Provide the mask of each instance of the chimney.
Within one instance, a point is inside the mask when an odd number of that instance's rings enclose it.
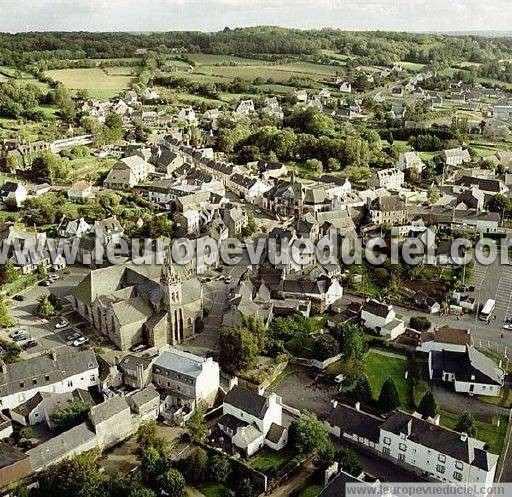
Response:
[[[57,361],[57,355],[55,349],[51,349],[50,354],[53,361]]]
[[[440,424],[440,414],[437,414],[433,419],[433,423],[435,426],[439,426]]]
[[[144,381],[143,372],[144,370],[143,365],[142,363],[138,363],[137,366],[137,372],[136,370],[138,387],[140,389],[144,388]]]
[[[464,432],[463,431],[460,435],[460,437],[461,441],[466,442],[468,438],[468,434]]]
[[[360,411],[360,402],[356,402],[355,405],[355,407],[356,411]]]
[[[331,402],[333,408],[336,408],[338,404],[338,401],[334,399],[332,399]]]

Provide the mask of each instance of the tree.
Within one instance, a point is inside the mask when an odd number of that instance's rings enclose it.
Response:
[[[217,482],[221,483],[225,483],[228,479],[230,475],[231,471],[231,466],[229,460],[224,457],[220,456],[214,456],[211,463],[210,468],[210,474],[212,479]]]
[[[356,383],[352,392],[355,400],[364,404],[368,404],[372,401],[373,397],[370,383],[368,377],[364,374],[359,377]]]
[[[207,439],[209,433],[209,429],[204,419],[204,407],[198,406],[195,411],[189,422],[188,427],[189,433],[192,440],[197,443],[205,443]]]
[[[428,391],[426,391],[421,400],[417,409],[417,412],[421,414],[425,418],[434,418],[436,415],[438,410],[436,402],[432,393],[429,389]]]
[[[427,331],[430,329],[432,323],[431,322],[427,317],[421,316],[414,316],[410,318],[410,324],[409,322],[410,327],[420,332]]]
[[[131,491],[128,495],[128,497],[156,497],[156,495],[154,491],[148,488],[140,487],[141,488],[136,488],[132,490]]]
[[[31,426],[26,426],[20,430],[20,437],[24,439],[31,439],[33,436],[33,431]]]
[[[101,488],[104,481],[104,477],[99,471],[93,456],[89,454],[83,454],[70,459],[66,459],[60,462],[43,472],[39,481],[41,495],[53,495],[61,497],[95,497],[102,495]]]
[[[359,359],[363,356],[365,349],[364,331],[359,326],[351,324],[343,323],[337,327],[337,334],[340,345],[341,352],[344,354],[347,359]]]
[[[14,266],[12,261],[8,259],[5,263],[4,266],[4,272],[6,276],[7,283],[11,283],[15,281],[18,277],[18,272]]]
[[[235,495],[238,497],[254,497],[256,493],[252,481],[248,478],[243,478],[238,482]]]
[[[476,436],[476,432],[475,421],[473,415],[468,411],[464,411],[458,418],[455,428],[454,427],[455,431],[467,433],[469,436],[474,437]]]
[[[152,420],[140,426],[137,432],[137,443],[141,450],[150,447],[152,447],[157,450],[161,454],[165,454],[169,448],[169,444],[168,439],[158,435],[157,430],[157,422]]]
[[[0,327],[5,328],[9,327],[14,325],[15,321],[14,319],[11,315],[9,311],[9,309],[6,303],[2,301],[0,301]]]
[[[0,348],[4,350],[2,357],[5,363],[10,364],[14,363],[18,361],[22,350],[20,346],[16,343],[11,341],[0,339]]]
[[[298,452],[305,455],[312,454],[321,450],[325,447],[330,444],[329,434],[326,426],[320,421],[314,413],[308,411],[304,411],[299,418],[292,423],[291,430],[295,446]]]
[[[47,274],[46,266],[42,263],[40,264],[39,265],[37,270],[38,274],[38,278],[40,279],[42,279],[46,278]]]
[[[186,497],[186,484],[185,480],[183,476],[177,469],[171,468],[160,477],[159,482],[162,489],[164,491],[171,497]]]
[[[363,469],[358,455],[354,451],[346,447],[342,447],[336,454],[336,458],[340,464],[341,468],[346,472],[356,477],[360,475]]]
[[[378,401],[378,405],[382,412],[389,412],[397,408],[400,404],[400,402],[397,388],[392,378],[387,378],[382,386]]]
[[[436,203],[440,198],[440,193],[439,189],[435,187],[430,187],[427,192],[427,196],[428,200],[432,203]]]
[[[205,450],[199,447],[196,447],[186,461],[186,475],[190,483],[198,483],[204,481],[207,475],[208,465],[208,455]]]
[[[58,181],[62,181],[67,179],[69,172],[69,163],[67,159],[64,159],[50,151],[43,151],[33,160],[31,167],[31,172],[33,176],[43,178],[52,183]]]
[[[223,329],[220,334],[220,338],[219,342],[220,348],[220,354],[219,359],[221,364],[224,369],[230,372],[239,372],[247,369],[253,361],[258,352],[258,346],[256,338],[250,332],[246,327],[242,326],[232,329]]]
[[[160,452],[152,446],[141,449],[141,459],[140,470],[143,482],[151,487],[151,488],[156,489],[158,485],[159,478],[161,478],[165,471],[165,460]]]
[[[91,405],[88,403],[76,398],[73,398],[66,407],[58,410],[52,415],[52,420],[61,431],[66,431],[86,421]]]
[[[315,339],[314,345],[314,349],[315,357],[320,360],[324,360],[328,358],[336,356],[339,352],[339,344],[337,340],[332,336],[328,334],[324,334],[319,336]]]
[[[321,174],[323,171],[323,167],[322,162],[316,159],[311,159],[305,162],[308,169],[314,173],[316,173]]]
[[[52,316],[55,312],[55,310],[53,306],[50,302],[48,296],[44,295],[41,295],[38,299],[39,304],[37,308],[36,313],[39,317],[47,317]]]

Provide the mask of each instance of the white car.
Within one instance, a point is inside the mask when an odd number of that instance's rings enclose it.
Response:
[[[79,347],[88,343],[89,342],[88,338],[84,337],[81,337],[73,342],[72,345],[75,347]]]
[[[70,324],[69,323],[67,320],[63,319],[62,320],[55,324],[55,329],[61,329],[66,327]]]
[[[504,324],[503,326],[503,330],[504,329],[508,331],[512,331],[512,324]]]

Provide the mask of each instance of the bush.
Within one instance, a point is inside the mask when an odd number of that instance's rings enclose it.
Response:
[[[432,323],[429,319],[423,316],[414,316],[410,318],[410,324],[409,322],[410,327],[416,330],[421,332],[428,331],[430,328]]]

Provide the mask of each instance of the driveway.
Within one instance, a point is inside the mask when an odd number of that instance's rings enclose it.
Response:
[[[486,403],[481,401],[476,398],[457,394],[440,386],[431,385],[431,388],[439,408],[454,413],[461,413],[466,410],[471,412],[477,419],[488,420],[496,414],[500,414],[508,417],[510,410],[500,406]]]
[[[284,378],[283,380],[274,391],[282,397],[284,403],[296,409],[303,410],[308,410],[314,412],[318,415],[327,415],[330,411],[332,406],[331,399],[337,394],[337,386],[333,384],[327,384],[310,377],[311,373],[316,374],[314,370],[300,370],[292,373]]]

